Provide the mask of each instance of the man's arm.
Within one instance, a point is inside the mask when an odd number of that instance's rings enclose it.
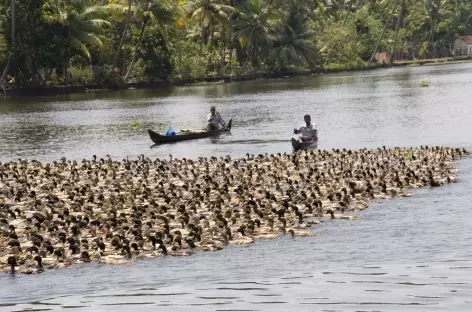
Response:
[[[218,122],[224,127],[226,127],[226,125],[224,121],[220,115],[218,114],[220,113],[217,113],[218,117]]]

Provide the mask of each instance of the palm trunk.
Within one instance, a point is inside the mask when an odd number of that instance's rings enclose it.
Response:
[[[342,23],[342,25],[343,27],[346,23],[351,11],[351,6],[352,4],[350,3],[347,10],[347,13]]]
[[[436,58],[436,46],[434,32],[435,28],[435,24],[433,20],[432,22],[431,28],[430,35],[431,40],[433,49],[432,53],[432,57],[435,58]]]
[[[117,64],[118,66],[119,57],[121,53],[122,48],[124,41],[124,39],[128,30],[129,24],[131,17],[131,12],[132,0],[128,0],[128,10],[126,18],[125,25],[121,38],[115,57],[114,63],[116,68]]]
[[[251,56],[251,64],[253,68],[254,69],[255,69],[257,65],[256,58],[256,49],[255,45],[252,45],[250,54]]]
[[[63,64],[63,70],[64,80],[64,84],[67,84],[68,80],[68,72],[69,62],[71,57],[71,53],[70,44],[71,40],[70,39],[72,35],[71,33],[71,29],[72,28],[68,27],[67,32],[67,36],[69,44],[67,51],[65,55],[65,60]]]
[[[200,55],[201,55],[203,51],[204,41],[204,37],[205,33],[204,32],[204,28],[202,27],[200,42]]]
[[[213,49],[214,31],[214,22],[210,15],[210,30],[209,53],[210,51],[208,60],[206,73],[208,74],[208,69],[209,71],[210,66],[213,66]],[[213,68],[213,71],[215,71],[215,68]]]
[[[178,49],[178,66],[181,79],[183,77],[182,72],[183,74],[182,63],[182,50],[180,46],[180,42],[182,41],[178,40],[177,42],[179,43],[177,43]]]
[[[70,57],[66,56],[66,59],[63,64],[63,70],[64,80],[64,84],[67,84],[68,82],[68,70],[69,58]]]
[[[205,20],[206,16],[206,11],[205,12],[205,13],[203,17],[202,16],[201,25],[202,29],[201,30],[200,47],[200,55],[202,54],[203,50],[203,48],[205,40],[204,41],[205,33],[205,28],[203,24]],[[206,8],[204,9],[206,10]]]
[[[136,58],[137,55],[136,50],[133,52],[133,56],[130,64],[126,74],[124,78],[125,83],[132,71]],[[143,23],[140,33],[139,40],[138,38],[138,43],[136,47],[137,48],[142,44],[142,40],[144,35],[145,29],[148,23],[149,19],[146,19]]]
[[[230,44],[229,49],[229,54],[230,52],[229,59],[229,74],[231,77],[232,69],[232,65],[233,51],[234,51],[232,46]]]
[[[214,22],[212,18],[210,21],[211,25],[210,23],[210,48],[214,47],[213,46],[214,36]]]
[[[396,26],[394,41],[392,47],[390,55],[388,61],[391,66],[393,62],[393,60],[392,56],[395,52],[396,45],[397,43],[399,30],[401,21],[403,18],[403,14],[405,7],[405,0],[402,0],[402,2],[401,7]]]
[[[226,28],[223,24],[222,28],[221,33],[221,54],[220,64],[221,70],[222,72],[225,66],[225,58],[226,52],[225,54],[226,46]]]
[[[5,86],[5,81],[11,66],[12,57],[13,53],[13,48],[15,43],[16,21],[16,7],[15,0],[11,0],[11,19],[12,17],[11,24],[11,33],[10,48],[8,60],[5,68],[0,79],[0,85],[2,85],[4,92],[5,96],[6,95]]]
[[[398,2],[398,0],[395,0],[395,2],[389,18],[385,24],[381,34],[377,42],[374,50],[369,62],[371,62],[375,59],[375,55],[377,51],[384,34],[387,27],[390,21],[397,6]]]

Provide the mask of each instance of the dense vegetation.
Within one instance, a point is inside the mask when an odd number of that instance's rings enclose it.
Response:
[[[346,69],[363,67],[373,61],[376,52],[402,53],[419,58],[444,56],[449,52],[454,36],[472,34],[472,1],[468,0],[210,0],[2,0],[0,4],[0,65],[3,70],[0,83],[15,86],[38,85],[70,85],[88,83],[118,83],[138,81],[152,82],[160,80],[193,78],[211,75],[239,75],[255,72],[319,68],[335,68]]]

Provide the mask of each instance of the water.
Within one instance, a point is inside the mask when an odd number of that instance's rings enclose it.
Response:
[[[42,310],[107,311],[443,311],[469,311],[472,307],[472,233],[469,209],[472,198],[472,159],[456,162],[460,182],[439,188],[414,191],[414,197],[375,202],[354,221],[338,220],[314,227],[317,236],[258,241],[251,245],[230,247],[216,253],[199,253],[191,257],[172,257],[142,261],[122,266],[92,264],[47,272],[38,276],[0,275],[0,311]],[[3,131],[0,137],[1,161],[22,157],[51,161],[63,157],[78,159],[109,154],[113,157],[135,157],[142,153],[150,157],[196,157],[209,154],[241,156],[246,153],[289,152],[291,129],[302,122],[303,113],[310,113],[320,129],[320,148],[353,148],[386,146],[445,145],[471,148],[472,110],[468,106],[472,97],[472,64],[458,64],[433,67],[393,69],[296,79],[263,81],[146,91],[139,90],[115,93],[101,93],[52,98],[20,99],[0,103],[0,121]],[[207,139],[152,148],[145,130],[171,124],[176,128],[200,127],[210,105],[215,105],[225,118],[234,117],[232,134],[215,140]],[[143,121],[144,129],[132,129],[127,126],[133,120]],[[426,79],[431,81],[431,87],[419,88],[419,82]]]
[[[310,113],[320,129],[320,148],[339,148],[376,147],[380,144],[392,145],[445,144],[467,146],[470,142],[472,111],[469,106],[472,95],[472,64],[459,64],[448,66],[416,68],[405,68],[301,78],[177,88],[166,90],[136,90],[112,93],[95,93],[56,97],[41,97],[0,102],[0,123],[3,131],[0,137],[1,161],[24,157],[52,161],[63,157],[76,159],[89,158],[95,154],[100,157],[109,154],[120,159],[144,154],[150,157],[167,157],[170,153],[177,157],[196,157],[206,155],[242,155],[250,153],[291,151],[289,140],[294,127],[303,123],[303,114]],[[215,105],[225,119],[234,117],[232,135],[215,140],[209,139],[163,146],[150,150],[152,143],[147,134],[147,127],[165,132],[165,127],[170,125],[175,128],[203,128],[210,105]],[[134,120],[142,122],[144,128],[134,129],[128,126]],[[431,87],[421,88],[418,83],[425,79],[431,80]]]

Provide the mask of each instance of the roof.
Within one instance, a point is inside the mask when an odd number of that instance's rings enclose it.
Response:
[[[472,44],[472,35],[467,35],[469,36],[459,36],[458,39],[462,39],[464,41],[469,44]]]

